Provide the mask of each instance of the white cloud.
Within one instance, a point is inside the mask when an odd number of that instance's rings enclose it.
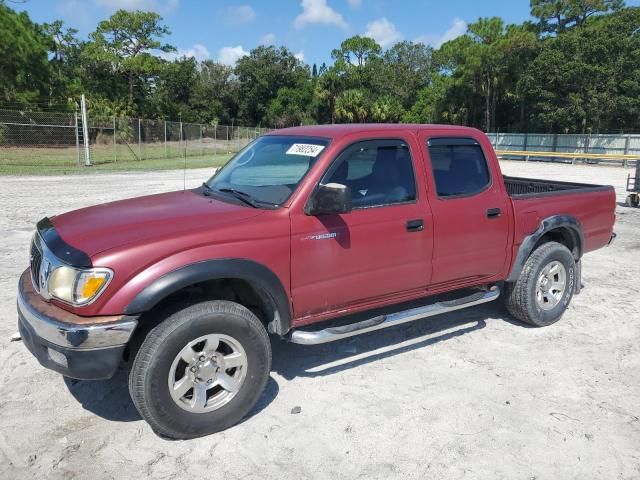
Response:
[[[240,58],[249,54],[249,52],[244,50],[242,46],[238,45],[239,46],[228,46],[221,48],[218,52],[218,62],[230,66],[234,66]]]
[[[352,9],[355,9],[360,7],[362,3],[362,0],[347,0],[347,2]]]
[[[180,58],[187,57],[187,58],[191,57],[200,62],[206,60],[210,58],[210,53],[204,45],[200,44],[194,44],[191,48],[183,49],[179,48],[176,52],[172,52],[162,53],[159,56],[169,61],[173,61]]]
[[[153,3],[152,0],[96,0],[97,4],[107,7],[111,7],[115,9],[123,9],[130,10],[139,9],[147,6],[151,3]]]
[[[159,11],[163,13],[167,13],[176,8],[179,4],[179,0],[95,0],[96,4],[107,8],[114,11],[119,9],[130,10],[144,10]]]
[[[364,36],[372,38],[383,47],[386,47],[396,42],[402,38],[401,33],[397,31],[396,26],[385,17],[375,20],[367,24],[367,30],[364,35]]]
[[[294,21],[294,27],[300,29],[309,24],[313,24],[334,25],[344,29],[347,29],[347,24],[341,14],[332,9],[327,3],[327,0],[302,0],[301,5],[304,11],[296,17]]]
[[[275,41],[275,34],[271,33],[268,33],[263,36],[262,36],[260,40],[260,44],[264,45],[269,46],[273,45]]]
[[[433,46],[434,48],[438,48],[446,42],[465,34],[467,30],[467,25],[465,21],[456,17],[452,22],[451,26],[440,36],[427,34],[417,37],[415,41]]]
[[[447,31],[437,39],[435,43],[435,47],[438,48],[443,44],[460,36],[465,34],[467,30],[467,25],[465,21],[460,18],[456,17]]]
[[[294,53],[294,57],[298,59],[300,62],[304,62],[305,56],[303,51],[302,50],[295,54]]]
[[[228,24],[235,25],[248,24],[253,22],[256,18],[256,14],[254,10],[251,6],[247,5],[240,5],[236,6],[230,6],[226,9],[225,14],[225,20]]]

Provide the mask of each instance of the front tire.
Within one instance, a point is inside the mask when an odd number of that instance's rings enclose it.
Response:
[[[141,415],[160,436],[176,439],[189,439],[214,433],[230,427],[246,416],[264,391],[271,367],[271,349],[267,332],[257,317],[242,305],[228,301],[208,301],[191,306],[171,315],[150,331],[141,345],[131,365],[129,376],[129,389],[134,404]]]
[[[575,259],[567,247],[556,242],[549,242],[538,247],[527,260],[517,281],[505,284],[505,304],[509,312],[517,319],[534,326],[541,327],[550,325],[558,321],[568,306],[575,290],[576,274]]]

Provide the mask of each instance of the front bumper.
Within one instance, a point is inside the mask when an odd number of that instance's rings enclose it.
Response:
[[[31,283],[29,269],[20,277],[17,302],[19,328],[24,344],[43,366],[69,377],[81,379],[106,379],[112,377],[118,368],[126,345],[137,325],[137,317],[124,316],[82,317],[71,313],[45,301],[35,292]]]

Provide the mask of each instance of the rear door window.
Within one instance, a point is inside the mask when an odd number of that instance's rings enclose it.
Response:
[[[480,192],[487,188],[490,183],[490,176],[486,160],[481,147],[478,142],[470,138],[436,138],[428,140],[427,144],[435,183],[438,196],[446,198],[460,196],[469,196]]]

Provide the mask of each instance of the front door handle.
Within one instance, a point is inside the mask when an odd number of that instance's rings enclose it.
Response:
[[[491,208],[487,210],[487,217],[490,218],[496,218],[500,217],[501,213],[501,212],[500,208]]]
[[[418,232],[424,230],[424,220],[422,219],[414,219],[416,220],[411,220],[407,221],[406,226],[406,230],[409,232]]]

